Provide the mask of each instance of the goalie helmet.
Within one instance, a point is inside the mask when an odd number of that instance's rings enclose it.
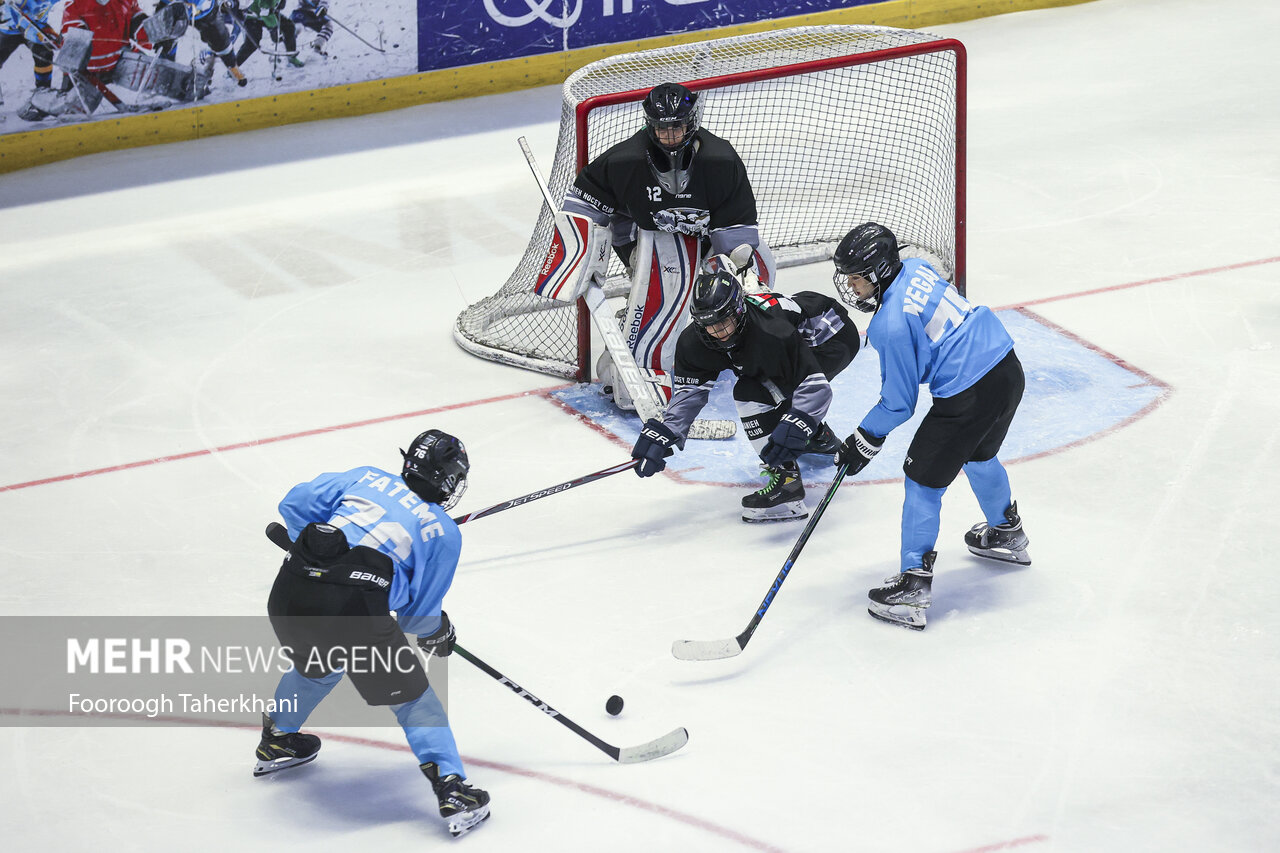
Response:
[[[896,277],[902,268],[896,238],[890,230],[876,223],[866,223],[851,230],[840,242],[833,256],[836,271],[833,276],[833,282],[838,293],[845,302],[863,312],[872,313],[878,309],[884,291]],[[855,276],[873,286],[872,292],[866,295],[859,295],[854,288]]]
[[[693,157],[696,151],[694,137],[700,126],[701,106],[698,94],[677,83],[663,83],[652,89],[643,101],[646,127],[650,143],[647,153],[649,167],[662,188],[672,195],[684,192],[689,182]]]
[[[407,451],[400,451],[404,459],[402,476],[409,488],[423,500],[438,504],[446,511],[456,504],[466,489],[466,480],[469,470],[469,461],[463,442],[440,430],[433,429],[422,433],[414,439]]]
[[[699,336],[709,348],[728,351],[733,349],[741,339],[747,323],[747,315],[743,288],[735,275],[723,269],[714,272],[704,273],[697,278],[691,300],[690,314]]]

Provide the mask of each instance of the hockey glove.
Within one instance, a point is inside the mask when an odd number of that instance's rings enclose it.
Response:
[[[769,466],[776,466],[792,462],[804,451],[810,440],[817,432],[818,422],[815,418],[798,411],[792,411],[783,415],[779,423],[774,429],[761,453],[761,460]]]
[[[447,657],[452,653],[456,637],[456,631],[447,614],[442,610],[440,628],[433,634],[426,636],[418,636],[417,641],[418,646],[424,653],[441,658]]]
[[[636,469],[637,475],[642,478],[651,476],[664,470],[666,466],[665,459],[673,454],[678,441],[678,436],[658,419],[650,419],[644,423],[631,454],[632,458],[641,460]]]
[[[852,476],[860,472],[878,453],[884,444],[884,438],[872,436],[860,427],[844,441],[836,455],[835,462],[837,466],[847,465],[846,476]]]

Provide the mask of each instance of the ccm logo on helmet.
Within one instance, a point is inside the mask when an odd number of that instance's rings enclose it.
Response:
[[[389,581],[382,577],[368,572],[360,571],[354,571],[349,574],[349,579],[359,581],[368,581],[376,583],[380,587],[385,588],[389,585]]]

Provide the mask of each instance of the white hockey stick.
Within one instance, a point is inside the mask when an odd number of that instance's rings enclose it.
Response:
[[[597,329],[613,361],[614,367],[636,406],[636,411],[643,420],[661,419],[666,400],[657,388],[655,380],[640,368],[614,320],[607,310],[604,293],[599,281],[593,277],[583,296]],[[688,439],[728,439],[736,435],[736,423],[728,420],[695,420],[690,426]],[[525,137],[520,136],[518,142],[552,216],[559,216],[559,208],[554,202],[549,189],[539,170],[531,149]]]

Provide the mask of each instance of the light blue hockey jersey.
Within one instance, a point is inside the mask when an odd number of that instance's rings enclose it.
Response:
[[[1002,323],[988,307],[972,305],[927,262],[916,258],[904,260],[901,271],[884,293],[881,306],[868,325],[867,340],[879,355],[882,387],[880,400],[859,424],[865,432],[881,438],[910,418],[916,407],[920,385],[927,384],[933,397],[949,398],[973,385],[1013,349],[1013,342]]]
[[[25,41],[38,43],[44,40],[38,28],[34,26],[20,14],[19,10],[37,23],[47,23],[48,14],[55,0],[5,0],[0,6],[0,34],[23,34]]]
[[[367,546],[390,556],[396,569],[389,593],[389,607],[396,613],[400,628],[409,633],[428,635],[440,628],[442,599],[451,584],[461,552],[461,535],[458,527],[439,505],[423,501],[409,489],[401,477],[374,467],[363,467],[340,473],[326,473],[292,488],[278,506],[292,539],[310,522],[329,523],[343,530],[351,546]]]

